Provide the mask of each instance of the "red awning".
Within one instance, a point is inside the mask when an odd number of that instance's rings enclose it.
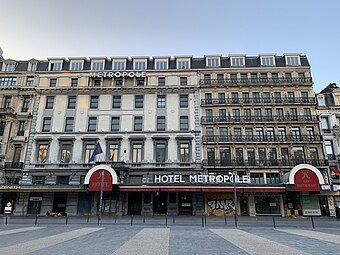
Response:
[[[330,166],[330,171],[335,175],[340,176],[340,169],[335,166]]]
[[[219,186],[221,187],[215,186],[119,186],[119,190],[122,192],[208,192],[212,193],[227,192],[233,192],[233,186]],[[265,186],[257,186],[253,187],[249,186],[247,187],[237,187],[236,189],[238,193],[247,192],[276,192],[283,193],[287,190],[285,187]]]

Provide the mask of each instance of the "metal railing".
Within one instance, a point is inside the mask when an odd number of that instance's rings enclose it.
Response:
[[[319,118],[318,116],[314,115],[290,115],[286,116],[202,116],[201,119],[201,123],[203,124],[210,123],[214,123],[223,122],[221,123],[231,122],[235,123],[236,122],[318,122]]]
[[[22,163],[24,162],[5,162],[4,164],[4,168],[7,169],[22,169],[24,164]]]
[[[286,84],[311,84],[312,82],[312,78],[310,77],[300,78],[296,77],[298,78],[245,78],[237,79],[239,78],[223,79],[201,79],[199,83],[199,84],[204,86],[206,85],[210,86],[211,85],[241,85],[250,84],[248,85],[257,84],[266,84],[271,85],[271,84],[275,85]]]
[[[265,98],[261,97],[263,98],[214,98],[208,99],[210,98],[201,99],[201,105],[215,105],[234,104],[316,104],[316,99],[313,97],[303,98],[305,97],[287,98]]]
[[[306,135],[295,136],[291,135],[281,136],[276,135],[272,136],[265,135],[261,136],[255,135],[203,135],[201,140],[205,143],[213,142],[213,143],[244,142],[242,143],[253,142],[307,142],[321,142],[322,140],[322,136],[320,135],[316,135],[312,136]]]
[[[14,109],[9,107],[5,108],[0,108],[0,115],[3,115],[14,114]]]

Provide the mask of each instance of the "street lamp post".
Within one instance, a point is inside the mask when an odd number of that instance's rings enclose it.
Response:
[[[102,213],[102,209],[103,197],[104,181],[104,169],[102,169],[101,172],[101,179],[100,194],[100,198],[99,213],[99,221],[101,221]]]
[[[234,201],[234,205],[235,209],[234,210],[235,226],[237,229],[237,223],[238,219],[237,212],[238,214],[237,205],[237,199],[236,184],[236,172],[237,174],[236,170],[234,170],[233,175],[233,185]]]

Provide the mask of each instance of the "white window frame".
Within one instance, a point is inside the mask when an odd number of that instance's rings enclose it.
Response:
[[[260,56],[261,66],[267,67],[268,65],[268,67],[272,66],[276,66],[275,57],[273,56]],[[263,62],[265,62],[264,60],[266,59],[272,59],[272,63],[274,64],[270,64],[270,65]]]
[[[147,68],[147,59],[133,59],[133,69],[136,70],[146,70]],[[144,62],[144,67],[145,67],[144,69],[140,68],[137,69],[136,66],[137,63],[141,63]]]
[[[35,72],[37,69],[37,67],[38,63],[36,62],[29,62],[28,65],[27,71],[31,72]],[[34,66],[35,66],[35,68],[31,68]]]
[[[243,56],[231,56],[230,59],[230,63],[231,67],[244,67],[245,65],[245,57]],[[242,59],[243,64],[241,65],[235,65],[233,64],[234,60],[235,60],[237,59]]]
[[[176,61],[176,69],[190,69],[191,67],[191,58],[177,58]],[[183,68],[180,66],[179,65],[180,62],[188,62],[188,67]]]
[[[112,59],[112,70],[126,70],[126,59]],[[121,69],[115,69],[115,63],[123,63],[123,68]]]
[[[286,66],[302,66],[301,65],[300,55],[285,55],[285,60]],[[295,64],[293,65],[289,63],[288,62],[288,58],[297,58],[298,62],[296,65]]]
[[[325,99],[324,95],[319,95],[318,94],[317,99],[318,106],[326,106]],[[321,100],[323,101],[320,101]]]
[[[10,63],[6,63],[5,66],[5,72],[14,72],[15,71],[15,67],[16,67],[15,63],[11,62]],[[10,70],[8,70],[9,65],[10,66],[12,66],[14,67]]]
[[[167,59],[155,59],[154,64],[154,69],[157,70],[167,70],[169,65],[169,60]],[[162,69],[157,68],[157,64],[160,62],[165,62],[166,64],[165,63],[165,67],[166,68]]]
[[[221,57],[206,57],[206,67],[211,67],[211,68],[215,67],[219,67],[221,66],[220,61],[221,63],[220,58]],[[217,60],[217,64],[216,66],[210,65],[209,64],[209,60]]]
[[[91,62],[91,70],[97,70],[95,71],[105,70],[105,59],[92,59]],[[96,63],[100,63],[100,61],[103,65],[103,68],[101,69],[94,69],[93,67],[95,62]]]
[[[63,60],[49,60],[49,66],[48,70],[51,71],[61,71],[63,67]],[[60,64],[60,69],[58,70],[51,70],[52,63],[53,64]]]
[[[84,62],[83,60],[70,60],[70,65],[69,70],[72,71],[81,71],[83,70]],[[72,68],[72,64],[73,64],[76,63],[80,63],[81,67],[82,68],[78,69],[73,70]]]

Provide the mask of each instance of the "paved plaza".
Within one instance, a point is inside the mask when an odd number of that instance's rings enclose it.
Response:
[[[7,225],[0,225],[0,254],[12,255],[27,254],[43,255],[48,254],[77,254],[82,255],[91,254],[113,254],[117,255],[130,254],[230,254],[253,254],[257,255],[274,254],[313,254],[317,255],[340,254],[340,234],[339,221],[315,219],[315,230],[311,227],[309,219],[288,220],[280,218],[276,220],[277,224],[291,223],[284,226],[271,226],[270,218],[241,219],[237,229],[233,226],[232,218],[228,218],[226,225],[223,218],[218,221],[208,218],[205,227],[199,225],[201,217],[175,219],[175,224],[170,217],[166,223],[162,217],[158,218],[148,219],[144,223],[142,218],[135,218],[132,227],[128,217],[123,219],[118,218],[116,224],[112,222],[112,218],[104,218],[99,227],[94,217],[90,219],[89,223],[81,223],[80,218],[70,218],[68,224],[62,224],[65,218],[53,220],[44,218],[40,220],[36,226],[26,219],[27,225],[22,220],[10,218]]]

